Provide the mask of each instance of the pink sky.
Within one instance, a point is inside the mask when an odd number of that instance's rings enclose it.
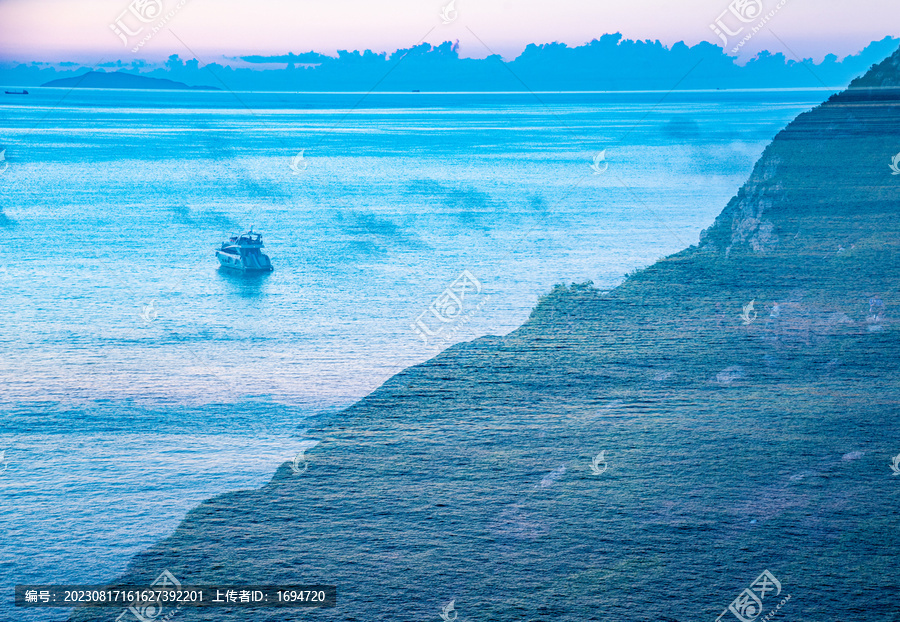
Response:
[[[432,43],[459,39],[461,56],[482,57],[492,51],[510,59],[520,53],[526,43],[559,41],[576,46],[609,32],[621,32],[626,38],[657,39],[668,45],[680,40],[693,44],[703,40],[721,43],[709,26],[728,8],[731,0],[551,0],[456,0],[449,25],[439,17],[448,0],[140,0],[136,2],[162,3],[163,12],[176,11],[165,27],[134,54],[109,26],[132,4],[132,0],[0,0],[0,57],[4,60],[71,60],[92,63],[102,60],[162,59],[173,53],[185,58],[198,57],[202,62],[220,61],[223,56],[314,51],[331,54],[338,49],[388,51],[413,45],[422,39]],[[740,55],[744,60],[762,49],[819,60],[828,51],[843,56],[855,52],[873,40],[900,33],[900,6],[896,0],[787,0],[764,29],[745,45]],[[786,0],[736,0],[762,4],[764,15]],[[129,12],[124,21],[134,31],[140,25]]]

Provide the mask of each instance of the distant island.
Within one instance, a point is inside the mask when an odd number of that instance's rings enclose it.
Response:
[[[221,90],[211,86],[191,86],[187,84],[167,79],[155,78],[132,74],[119,71],[110,73],[90,71],[82,75],[53,80],[40,85],[46,87],[93,88],[142,89],[171,90]]]

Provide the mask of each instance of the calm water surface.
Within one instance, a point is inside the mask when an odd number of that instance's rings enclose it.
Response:
[[[557,283],[592,281],[601,288],[614,287],[627,272],[694,243],[746,178],[766,144],[791,118],[828,98],[825,91],[578,94],[362,94],[202,93],[33,89],[28,97],[0,99],[0,145],[9,167],[0,175],[0,286],[0,448],[8,465],[0,477],[0,618],[65,620],[66,610],[10,611],[6,594],[15,583],[103,582],[117,576],[133,554],[169,533],[192,506],[216,493],[261,485],[300,445],[307,416],[335,411],[371,391],[396,371],[427,359],[452,342],[511,331],[526,320],[538,297]],[[227,234],[252,226],[263,233],[274,273],[244,278],[219,271],[212,250]],[[411,326],[434,303],[450,316],[444,291],[465,271],[478,283],[464,302],[465,321],[451,321],[425,343]]]

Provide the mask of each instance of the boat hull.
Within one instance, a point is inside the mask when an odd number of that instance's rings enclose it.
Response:
[[[241,256],[216,250],[216,256],[220,263],[221,267],[241,272],[269,272],[274,269],[269,261],[267,265],[251,265]]]

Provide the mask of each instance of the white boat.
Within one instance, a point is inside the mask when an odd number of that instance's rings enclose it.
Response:
[[[260,251],[263,247],[262,237],[260,233],[253,233],[252,226],[248,232],[233,236],[223,243],[220,248],[215,251],[221,266],[227,268],[244,272],[251,271],[272,271],[273,267],[269,257]]]

